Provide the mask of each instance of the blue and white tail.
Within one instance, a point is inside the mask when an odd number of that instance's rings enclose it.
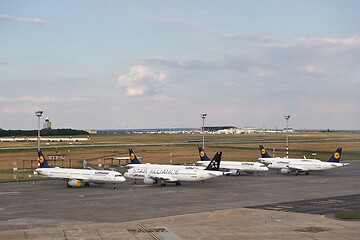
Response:
[[[38,168],[51,168],[45,158],[42,152],[43,151],[38,150]]]
[[[271,157],[266,150],[263,145],[259,145],[260,148],[261,158],[271,158]]]
[[[132,150],[134,149],[129,148],[129,154],[131,162],[131,164],[141,164],[141,163],[138,159],[134,151]]]
[[[210,161],[210,159],[207,155],[202,147],[198,147],[200,159],[202,161]]]
[[[340,161],[342,150],[342,148],[337,148],[337,149],[329,159],[327,162],[330,162],[339,163]]]
[[[205,169],[206,170],[219,171],[221,158],[222,154],[222,152],[217,152],[214,156],[212,160],[211,160],[209,164]]]

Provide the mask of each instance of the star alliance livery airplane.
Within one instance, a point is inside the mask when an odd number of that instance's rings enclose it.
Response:
[[[221,161],[220,166],[220,170],[224,171],[226,173],[224,174],[233,175],[240,175],[241,172],[250,174],[257,173],[268,171],[268,169],[264,164],[255,162],[248,162],[228,161]],[[209,157],[207,155],[202,147],[198,147],[199,151],[200,160],[196,163],[204,166],[208,165],[210,161]]]
[[[115,183],[120,183],[126,181],[125,177],[120,173],[115,171],[105,170],[83,169],[79,169],[52,167],[49,166],[42,152],[38,150],[38,168],[34,170],[34,175],[39,175],[45,177],[60,179],[67,179],[67,188],[74,187],[79,187],[83,184],[86,188],[92,183],[101,183],[99,184],[108,183],[113,183],[113,189],[115,189]]]
[[[297,175],[304,172],[307,176],[311,170],[316,172],[319,171],[327,170],[348,165],[350,163],[340,163],[341,154],[342,152],[342,148],[338,148],[326,162],[316,159],[309,159],[303,158],[305,159],[289,158],[272,158],[267,152],[263,145],[260,145],[261,158],[257,159],[260,161],[267,164],[268,168],[273,169],[277,169],[281,173],[288,173],[295,172]]]
[[[129,149],[131,164],[128,165],[130,169],[123,175],[127,178],[130,178],[136,180],[143,180],[145,184],[156,184],[160,182],[162,187],[166,187],[166,183],[175,183],[178,187],[181,181],[203,181],[211,178],[216,177],[223,175],[223,172],[219,171],[219,167],[222,153],[218,151],[215,155],[214,158],[209,164],[206,168],[193,166],[177,165],[153,164],[142,164],[137,158],[133,150]]]

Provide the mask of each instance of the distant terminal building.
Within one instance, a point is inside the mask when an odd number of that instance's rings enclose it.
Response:
[[[55,154],[54,155],[50,155],[48,156],[48,160],[65,160],[65,155]]]
[[[51,122],[48,117],[45,119],[45,120],[44,124],[43,129],[52,129]]]
[[[232,126],[210,126],[206,127],[205,125],[204,130],[204,131],[213,132],[221,130],[224,130],[235,129],[238,127]]]
[[[99,132],[95,130],[84,130],[90,134],[96,134]]]
[[[293,128],[289,127],[288,128],[284,127],[283,132],[287,132],[292,133],[294,132]]]

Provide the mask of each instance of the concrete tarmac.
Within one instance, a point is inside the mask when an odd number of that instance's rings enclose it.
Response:
[[[351,161],[350,165],[336,169],[299,176],[278,174],[272,170],[261,175],[227,176],[211,179],[205,182],[184,182],[178,187],[170,183],[164,189],[157,185],[134,185],[132,180],[117,185],[117,190],[111,190],[112,185],[92,185],[87,188],[66,188],[66,182],[59,180],[33,182],[0,184],[0,239],[175,239],[326,239],[360,239],[360,222],[336,220],[332,217],[332,213],[343,211],[360,211],[358,201],[360,194],[360,161]]]

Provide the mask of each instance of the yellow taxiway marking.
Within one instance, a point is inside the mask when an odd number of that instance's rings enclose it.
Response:
[[[139,225],[143,230],[148,232],[148,233],[153,239],[158,240],[159,240],[159,238],[155,236],[152,232],[148,231],[148,230],[143,224],[139,223],[138,222]]]

